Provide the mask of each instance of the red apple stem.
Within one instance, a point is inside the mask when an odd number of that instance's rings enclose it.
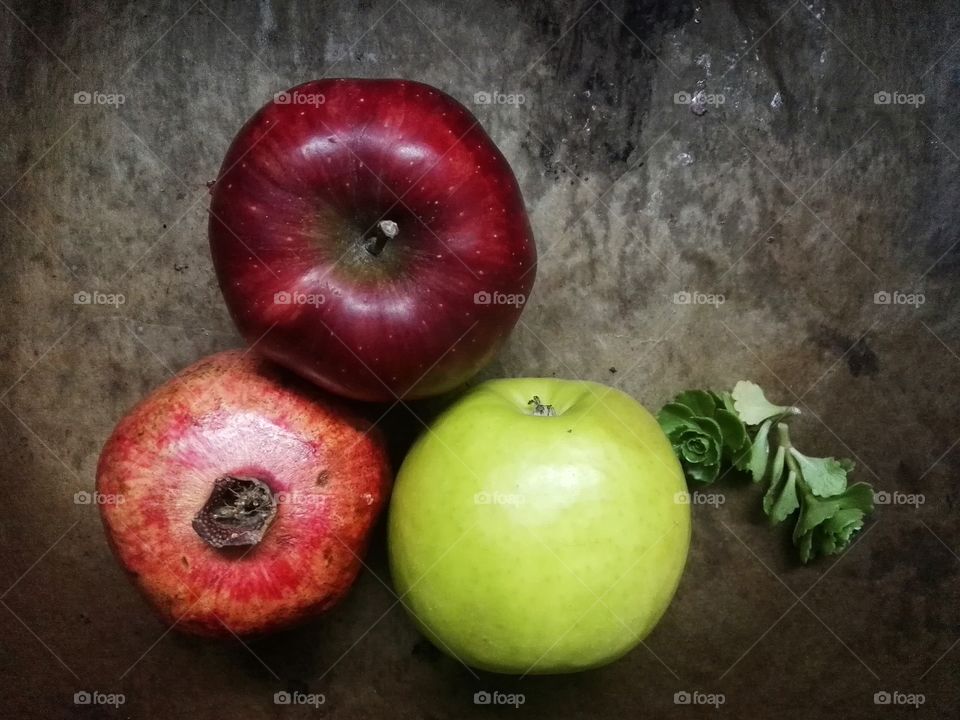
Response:
[[[217,479],[207,501],[193,519],[192,526],[199,536],[210,546],[216,548],[256,545],[263,538],[276,515],[277,501],[270,488],[262,481],[253,477],[239,477],[224,475]]]
[[[535,395],[527,404],[533,406],[533,416],[556,416],[557,412],[552,405],[546,405],[542,403],[539,397]]]
[[[374,228],[373,236],[369,238],[366,248],[370,254],[376,256],[380,254],[386,245],[387,240],[391,239],[397,236],[399,228],[396,222],[388,220],[380,220]]]

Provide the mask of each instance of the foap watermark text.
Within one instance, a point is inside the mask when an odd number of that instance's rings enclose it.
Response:
[[[917,508],[925,503],[925,495],[918,493],[906,493],[899,491],[876,491],[874,494],[874,503],[878,505],[911,506]]]
[[[525,104],[526,100],[525,95],[521,93],[506,93],[496,90],[491,91],[482,91],[476,92],[473,97],[474,104],[481,105],[510,105],[517,106]]]
[[[518,708],[525,703],[525,695],[521,693],[506,693],[498,691],[479,691],[474,694],[474,704],[479,705],[506,705]]]
[[[121,93],[109,93],[96,90],[92,91],[81,91],[74,93],[73,98],[74,105],[94,105],[118,107],[125,103],[125,96]]]
[[[705,293],[697,291],[682,291],[673,294],[673,303],[681,305],[711,305],[717,308],[725,303],[725,295],[716,293]]]
[[[679,705],[697,705],[710,706],[718,708],[725,703],[725,695],[721,693],[706,693],[698,691],[692,691],[679,691],[674,694],[674,704]]]
[[[524,497],[519,494],[504,493],[497,491],[492,492],[488,491],[481,491],[474,494],[474,503],[478,505],[503,505],[518,506],[524,503]]]
[[[507,305],[519,307],[525,304],[526,299],[525,295],[517,293],[504,293],[497,291],[492,292],[484,291],[479,291],[474,294],[474,303],[478,305]]]
[[[320,93],[306,93],[296,90],[276,93],[274,96],[274,103],[282,105],[308,105],[316,107],[325,104],[325,96]]]
[[[274,294],[274,303],[280,305],[306,305],[319,306],[325,304],[325,298],[324,294],[280,291]]]
[[[119,494],[107,494],[96,491],[91,492],[87,491],[79,491],[74,494],[74,503],[78,505],[118,505],[124,503],[124,496]]]
[[[674,494],[674,502],[677,504],[702,505],[709,505],[715,507],[719,507],[725,504],[725,496],[720,493],[706,493],[681,491]]]
[[[925,304],[925,294],[918,292],[906,292],[898,290],[890,291],[883,290],[874,293],[874,304],[883,305],[904,305],[916,307]]]
[[[673,97],[674,104],[696,107],[719,106],[725,104],[725,95],[718,93],[708,93],[702,89],[693,93],[682,91],[675,93]]]
[[[873,97],[875,105],[903,105],[917,107],[925,103],[925,95],[918,93],[906,93],[894,91],[888,91],[884,90],[875,93]]]
[[[116,707],[125,704],[126,700],[124,693],[106,693],[98,691],[90,691],[82,690],[74,693],[73,699],[75,705],[102,705]]]
[[[273,700],[276,705],[304,705],[318,707],[326,702],[325,694],[317,693],[306,693],[298,691],[291,692],[285,691],[279,691],[274,693]]]
[[[874,694],[874,703],[877,705],[888,705],[909,706],[914,708],[918,708],[925,703],[925,695],[921,693],[909,693],[898,690],[888,691],[879,691]]]
[[[125,295],[121,293],[107,293],[99,291],[79,291],[74,293],[73,298],[74,304],[81,305],[104,305],[116,307],[125,304]]]

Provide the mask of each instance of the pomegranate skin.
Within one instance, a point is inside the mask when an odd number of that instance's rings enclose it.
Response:
[[[386,450],[372,425],[305,383],[292,378],[253,353],[229,350],[200,360],[149,395],[118,423],[100,455],[96,483],[101,514],[109,544],[133,581],[167,624],[189,633],[208,636],[254,635],[277,630],[328,610],[346,594],[362,567],[361,560],[371,529],[386,500],[391,482]],[[275,499],[275,514],[257,544],[216,548],[193,527],[220,478],[255,478],[270,489]]]

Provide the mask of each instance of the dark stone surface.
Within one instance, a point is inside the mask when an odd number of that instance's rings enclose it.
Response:
[[[524,3],[382,2],[6,2],[0,8],[0,447],[8,506],[0,521],[0,686],[4,717],[218,717],[461,718],[513,713],[534,717],[947,717],[960,701],[960,549],[956,394],[960,372],[960,325],[957,321],[958,131],[953,112],[960,90],[960,17],[952,3],[681,2],[544,0]],[[469,105],[510,160],[523,189],[541,252],[538,287],[510,344],[488,375],[569,375],[616,384],[653,409],[685,386],[725,387],[747,377],[806,410],[793,432],[807,448],[858,459],[857,475],[883,490],[923,494],[922,506],[883,506],[848,555],[801,567],[782,532],[771,531],[759,515],[757,489],[720,486],[724,504],[696,506],[693,550],[677,599],[645,645],[610,667],[576,676],[512,678],[473,674],[420,639],[388,588],[382,528],[351,598],[323,620],[268,640],[216,644],[163,632],[110,555],[94,506],[74,503],[74,493],[91,490],[98,452],[114,423],[146,391],[203,354],[239,344],[216,287],[205,238],[206,191],[234,131],[275,92],[319,76],[404,76],[437,85]],[[526,694],[522,709],[474,706],[473,693],[481,688]],[[73,704],[73,693],[83,689],[126,694],[120,711]],[[324,693],[320,710],[274,706],[276,690]],[[720,710],[674,705],[674,692],[724,693]],[[925,694],[920,710],[873,704],[880,690]],[[123,293],[119,307],[74,304],[74,292]],[[123,93],[119,107],[74,104],[74,93]],[[723,293],[720,307],[674,303],[677,292]],[[874,92],[923,93],[923,105],[875,104]],[[523,94],[521,105],[475,104],[474,94],[492,91]],[[875,303],[881,291],[924,294],[920,306]],[[697,91],[698,86],[724,103],[675,105],[675,93]],[[417,423],[397,412],[388,421],[401,438],[416,433]]]

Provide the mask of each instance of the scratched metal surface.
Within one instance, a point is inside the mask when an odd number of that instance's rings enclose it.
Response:
[[[483,717],[514,710],[474,705],[478,689],[524,693],[523,715],[539,718],[708,715],[714,708],[676,705],[676,692],[723,693],[726,716],[944,717],[957,705],[960,622],[957,413],[960,330],[957,320],[957,107],[960,18],[948,3],[715,2],[705,3],[540,0],[526,3],[376,2],[4,2],[0,7],[0,444],[6,508],[0,517],[0,682],[4,717],[261,717],[296,716],[435,718]],[[653,409],[681,388],[751,379],[806,410],[795,431],[808,447],[858,459],[858,476],[889,492],[923,494],[923,505],[885,505],[847,556],[799,567],[784,534],[770,531],[759,513],[756,489],[721,486],[722,504],[696,506],[692,555],[676,600],[646,644],[613,666],[572,677],[507,678],[470,672],[423,641],[395,603],[386,569],[381,529],[352,596],[327,617],[284,635],[250,643],[208,643],[163,631],[110,556],[95,508],[75,502],[75,493],[91,490],[97,454],[115,421],[145,392],[203,354],[240,344],[218,294],[206,245],[206,192],[233,132],[275,92],[319,76],[409,77],[437,85],[471,107],[516,169],[542,254],[537,288],[509,345],[484,376],[553,374],[615,383]],[[325,694],[321,708],[277,708],[272,695],[282,689]],[[126,695],[120,710],[73,703],[80,689]],[[921,709],[875,705],[877,691],[924,694]],[[386,420],[403,446],[417,422],[397,411]],[[123,295],[123,304],[76,304],[75,293]],[[695,113],[676,95],[701,89],[709,101]],[[877,292],[915,294],[913,304],[875,302]],[[722,294],[722,305],[676,301]]]

